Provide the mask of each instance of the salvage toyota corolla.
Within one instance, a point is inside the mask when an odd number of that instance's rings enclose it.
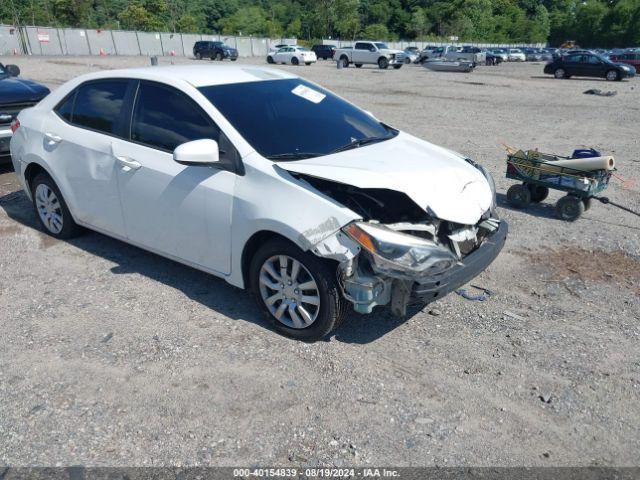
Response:
[[[249,66],[171,66],[103,72],[86,75],[66,83],[33,108],[22,111],[12,126],[11,152],[15,170],[31,200],[42,228],[54,237],[66,239],[78,234],[84,226],[223,278],[237,287],[249,287],[277,331],[307,341],[322,338],[339,325],[350,303],[359,313],[370,313],[375,305],[390,305],[394,314],[405,315],[408,304],[433,301],[474,277],[491,263],[504,245],[508,226],[496,217],[494,185],[490,175],[472,160],[403,133],[319,86],[280,70]]]

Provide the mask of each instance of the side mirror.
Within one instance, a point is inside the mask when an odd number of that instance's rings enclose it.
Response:
[[[20,69],[17,65],[11,64],[10,65],[6,65],[5,68],[7,72],[10,76],[16,77],[20,75]]]
[[[219,162],[219,151],[218,144],[216,141],[209,139],[200,139],[182,144],[175,148],[173,155],[173,159],[178,163],[185,165],[202,166],[215,164]]]

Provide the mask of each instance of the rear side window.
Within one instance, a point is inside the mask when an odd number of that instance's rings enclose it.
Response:
[[[79,87],[76,94],[70,121],[75,125],[110,134],[115,135],[117,124],[120,119],[125,96],[128,84],[128,80],[110,80],[87,83]]]
[[[170,87],[142,81],[140,85],[134,110],[131,128],[131,139],[136,142],[144,144],[150,147],[171,152],[180,144],[199,139],[211,139],[219,141],[219,129],[202,110],[198,105],[184,94]]]
[[[72,120],[72,116],[73,108],[77,91],[75,90],[54,109],[56,113],[70,123]]]

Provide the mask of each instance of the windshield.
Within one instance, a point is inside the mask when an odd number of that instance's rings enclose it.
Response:
[[[384,43],[375,43],[376,47],[380,50],[384,49],[388,49],[388,46]]]
[[[397,131],[380,123],[368,114],[325,90],[302,79],[285,79],[209,86],[198,89],[226,118],[258,153],[274,160],[292,160],[326,155],[346,146],[359,146],[362,140],[384,141],[397,135]]]

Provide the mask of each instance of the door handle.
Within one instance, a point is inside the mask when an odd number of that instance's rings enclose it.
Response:
[[[136,170],[140,169],[142,165],[138,162],[127,157],[120,156],[116,156],[118,163],[122,166],[124,171]]]
[[[59,136],[55,134],[48,132],[47,131],[44,135],[46,139],[50,142],[54,143],[58,143],[62,141],[62,138]]]

